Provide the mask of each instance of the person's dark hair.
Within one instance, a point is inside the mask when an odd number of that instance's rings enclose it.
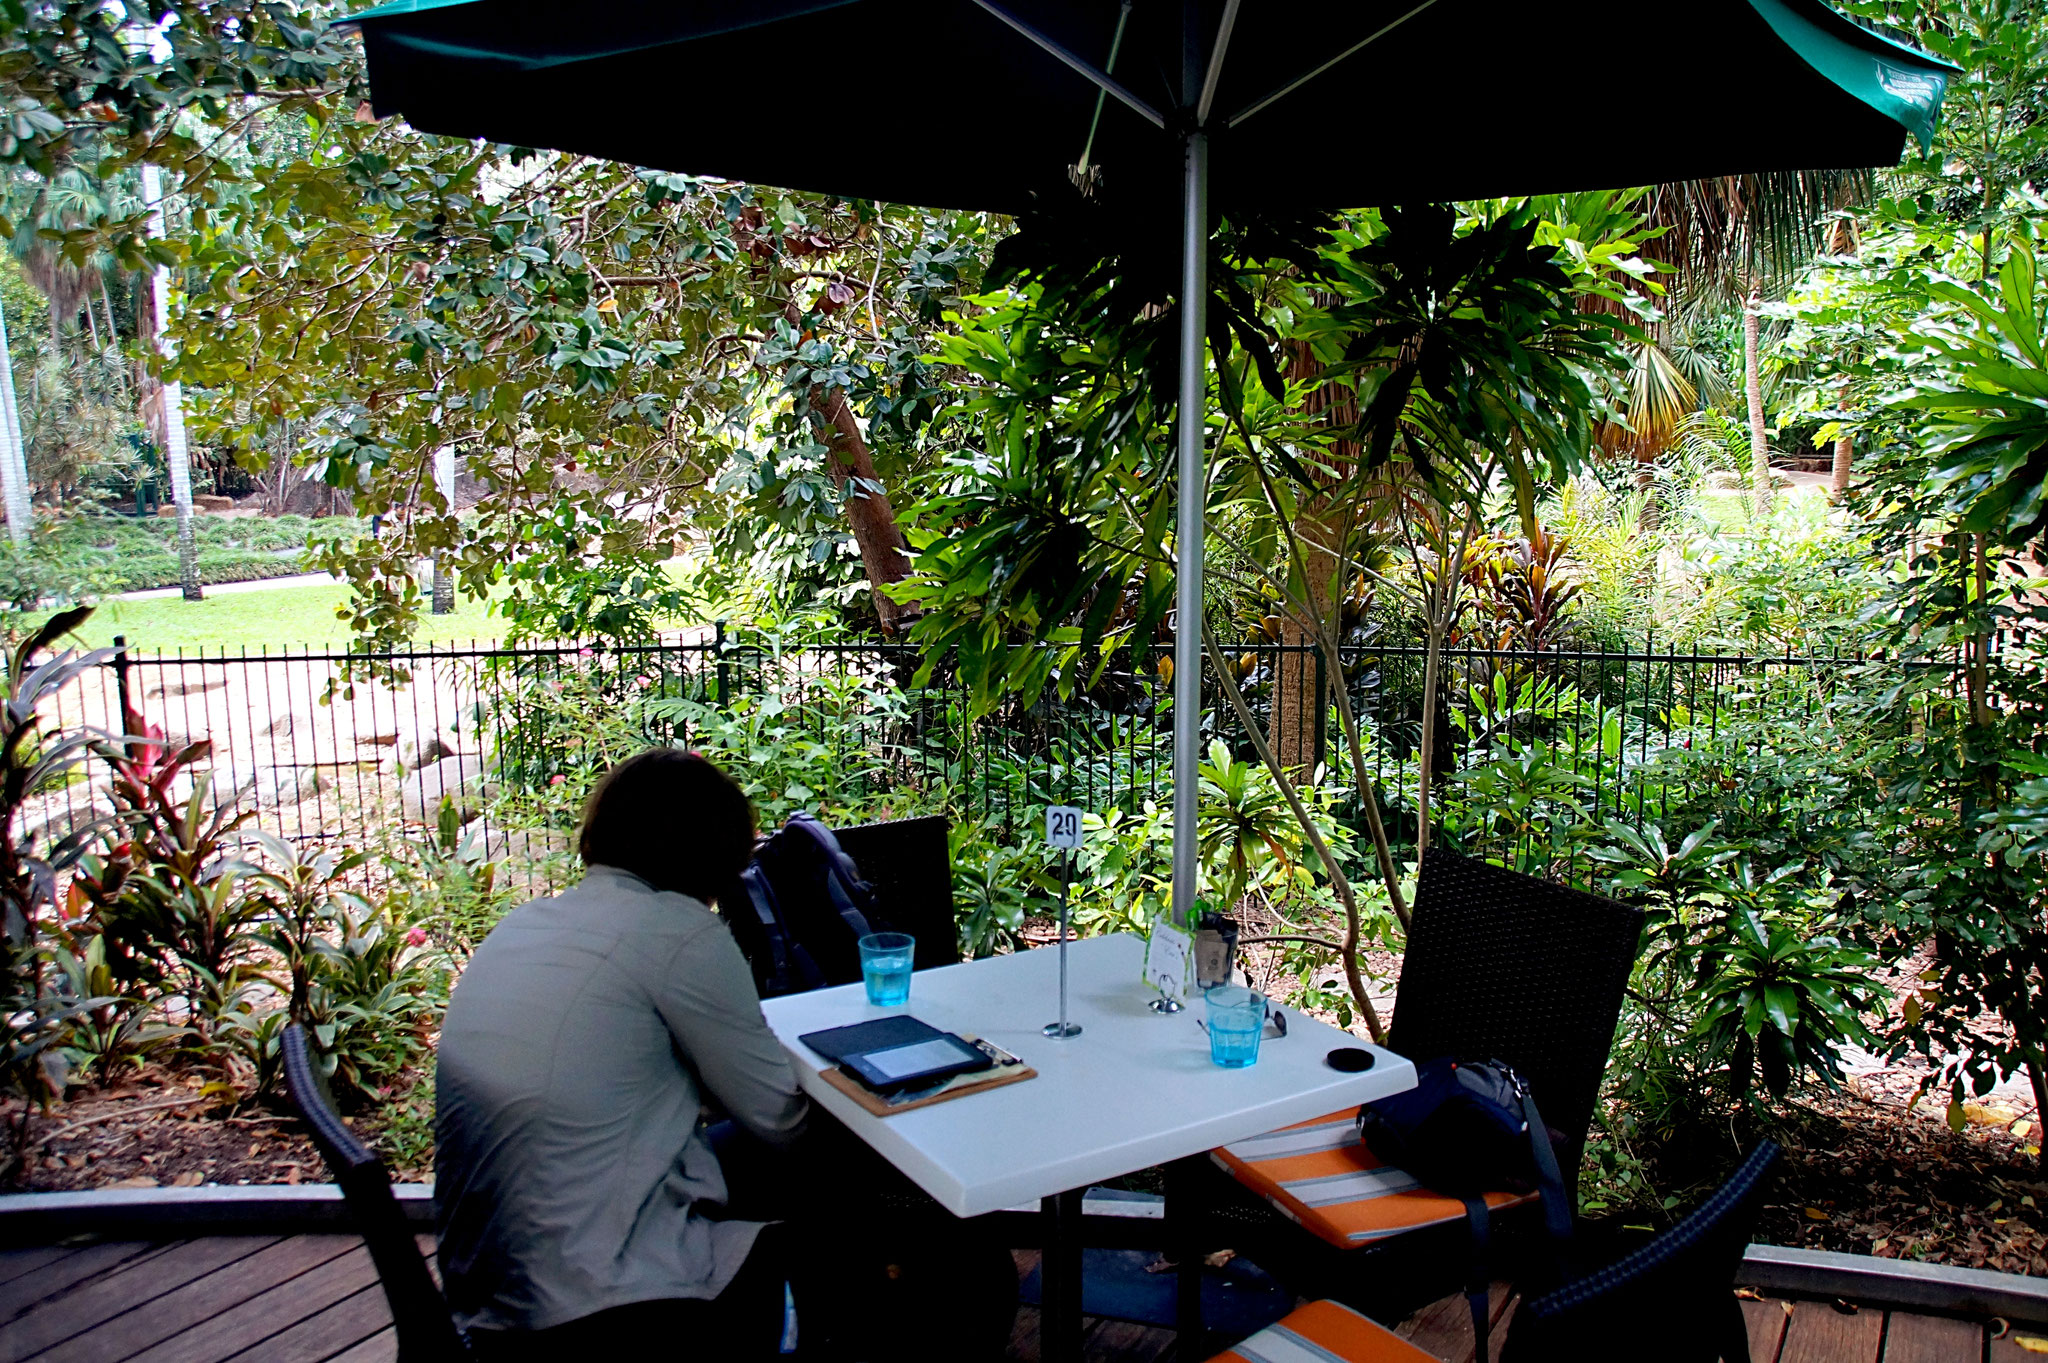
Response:
[[[584,807],[578,850],[586,866],[609,866],[635,874],[662,890],[683,893],[708,904],[734,881],[752,857],[755,827],[752,809],[743,791],[699,753],[659,747],[639,754],[615,766],[594,787]]]

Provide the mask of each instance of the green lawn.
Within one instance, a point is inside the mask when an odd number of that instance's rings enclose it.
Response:
[[[138,601],[114,599],[103,602],[81,632],[92,647],[108,646],[116,634],[124,635],[131,647],[146,652],[204,649],[298,649],[310,645],[342,645],[351,638],[347,625],[334,612],[348,597],[348,588],[340,582],[232,593],[212,593],[202,602],[190,603],[176,597]],[[415,643],[497,639],[505,625],[487,612],[487,603],[473,601],[457,593],[455,612],[446,616],[422,615]]]

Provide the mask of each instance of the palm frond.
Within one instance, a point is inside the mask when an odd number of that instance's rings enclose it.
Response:
[[[1719,293],[1725,296],[1746,291],[1750,281],[1766,281],[1797,268],[1826,245],[1838,244],[1837,212],[1868,197],[1875,183],[1869,169],[1764,172],[1670,183],[1655,187],[1642,204],[1649,227],[1666,229],[1651,250],[1673,269],[1673,294]]]

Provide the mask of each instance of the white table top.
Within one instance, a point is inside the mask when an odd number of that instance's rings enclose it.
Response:
[[[1040,1032],[1058,1013],[1058,950],[1049,947],[916,973],[907,1009],[871,1007],[860,984],[771,999],[762,1004],[768,1022],[791,1055],[804,1091],[955,1215],[979,1215],[1078,1188],[1411,1088],[1416,1081],[1410,1061],[1376,1046],[1377,1064],[1362,1074],[1339,1073],[1323,1061],[1332,1047],[1368,1043],[1288,1009],[1289,1036],[1265,1038],[1256,1065],[1231,1071],[1211,1063],[1199,998],[1179,1014],[1159,1015],[1145,1006],[1155,994],[1140,978],[1144,941],[1127,934],[1081,940],[1069,947],[1069,1017],[1083,1026],[1083,1035],[1061,1042]],[[905,1012],[942,1029],[978,1035],[1018,1055],[1038,1072],[1036,1078],[882,1118],[870,1114],[820,1077],[825,1061],[797,1040],[801,1034]]]

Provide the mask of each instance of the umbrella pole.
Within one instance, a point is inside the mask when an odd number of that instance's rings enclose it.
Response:
[[[1204,446],[1206,395],[1205,357],[1208,154],[1206,134],[1192,130],[1185,140],[1183,277],[1180,293],[1181,335],[1178,410],[1178,511],[1176,535],[1176,612],[1173,684],[1173,769],[1172,916],[1182,929],[1193,931],[1198,868],[1198,815],[1200,738],[1205,487]]]

